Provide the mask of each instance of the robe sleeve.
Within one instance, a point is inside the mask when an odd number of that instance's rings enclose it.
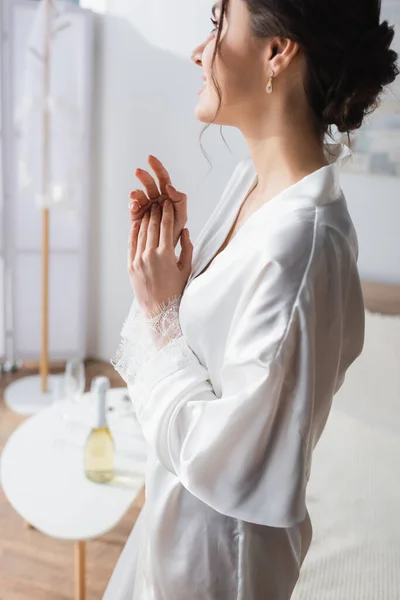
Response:
[[[221,393],[218,397],[213,388],[209,373],[188,345],[179,326],[179,297],[167,304],[169,328],[155,331],[134,303],[123,328],[121,344],[116,358],[111,362],[127,383],[145,439],[163,466],[177,477],[189,492],[220,513],[249,522],[278,527],[290,527],[306,517],[305,493],[309,472],[308,430],[312,413],[314,365],[306,313],[302,308],[301,292],[306,284],[306,276],[297,283],[286,279],[284,266],[272,262],[262,269],[236,308],[225,350],[221,373]]]

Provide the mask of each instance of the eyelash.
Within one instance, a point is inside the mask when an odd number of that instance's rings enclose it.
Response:
[[[210,19],[212,24],[213,24],[214,28],[213,26],[212,32],[214,32],[217,28],[218,30],[218,22],[214,19],[211,17]]]

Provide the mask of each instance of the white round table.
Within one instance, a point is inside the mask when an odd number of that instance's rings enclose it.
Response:
[[[118,523],[140,492],[144,484],[147,455],[147,448],[138,423],[132,410],[123,410],[128,403],[122,401],[122,397],[128,393],[126,387],[108,390],[107,403],[114,411],[108,413],[108,421],[115,445],[115,479],[107,484],[97,484],[86,479],[84,472],[83,448],[94,419],[95,411],[90,393],[84,394],[79,404],[73,405],[68,402],[59,402],[31,417],[18,427],[8,440],[2,454],[1,469],[1,480],[5,495],[10,503],[26,522],[39,531],[51,537],[75,541],[76,565],[76,600],[85,600],[85,542],[109,531]],[[62,418],[66,409],[69,419]]]

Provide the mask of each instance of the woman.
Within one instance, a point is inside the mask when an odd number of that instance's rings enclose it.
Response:
[[[186,197],[172,188],[168,173],[155,157],[148,159],[159,180],[160,189],[147,171],[136,171],[147,192],[133,192],[132,220],[127,267],[135,298],[123,328],[121,345],[113,364],[127,383],[149,449],[145,504],[106,591],[105,600],[289,600],[313,535],[305,500],[313,450],[327,421],[333,397],[343,382],[347,369],[362,351],[364,336],[364,309],[357,264],[358,240],[339,183],[340,166],[350,155],[345,145],[324,145],[324,134],[335,124],[342,133],[357,129],[383,89],[397,74],[396,53],[390,49],[394,30],[381,20],[378,0],[323,2],[312,0],[222,0],[213,9],[214,29],[206,41],[193,51],[193,61],[203,69],[206,82],[195,113],[200,121],[238,127],[247,141],[251,157],[239,163],[220,200],[193,247],[186,230]],[[180,239],[182,248],[178,263],[174,248]]]

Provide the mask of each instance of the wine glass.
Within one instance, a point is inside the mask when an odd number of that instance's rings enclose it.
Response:
[[[56,410],[63,420],[67,420],[69,415],[68,414],[66,404],[67,396],[65,386],[65,376],[63,375],[55,378],[54,377],[52,391],[53,404]]]
[[[78,392],[82,385],[82,382],[73,386],[72,383],[76,380],[81,381],[82,376],[80,367],[76,367],[72,364],[66,369],[66,373],[54,379],[52,392],[54,409],[61,418],[64,426],[58,430],[58,433],[54,441],[54,445],[57,449],[74,446],[75,447],[82,448],[82,435],[87,433],[87,429],[82,421],[82,424],[71,412],[71,407],[73,410],[75,402],[80,398]]]
[[[84,363],[82,360],[75,358],[68,361],[66,366],[64,378],[65,386],[65,391],[67,398],[71,400],[76,405],[80,400],[85,389],[85,368]]]

